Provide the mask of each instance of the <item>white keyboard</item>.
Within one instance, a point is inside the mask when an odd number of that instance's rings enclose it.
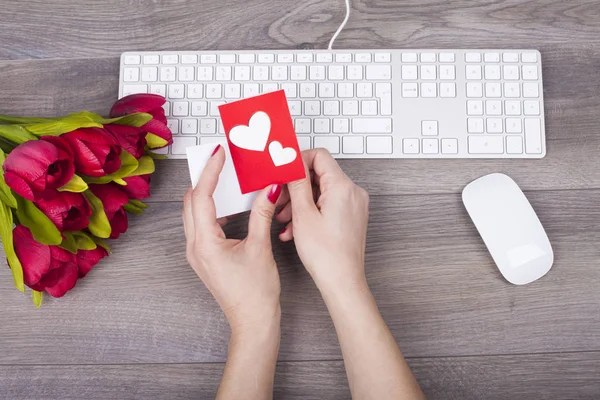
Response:
[[[218,106],[224,103],[281,89],[285,90],[301,149],[325,147],[337,158],[542,158],[546,152],[541,54],[535,50],[356,50],[312,51],[291,50],[287,51],[130,52],[121,56],[119,97],[135,93],[155,93],[167,97],[165,109],[174,138],[173,146],[160,150],[174,158],[185,158],[185,148],[193,145],[218,142],[225,144],[224,130],[219,118]]]

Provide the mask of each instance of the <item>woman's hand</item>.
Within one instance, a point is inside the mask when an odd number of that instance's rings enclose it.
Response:
[[[365,283],[364,262],[366,235],[367,230],[369,197],[367,192],[353,183],[343,172],[337,163],[325,149],[313,149],[302,153],[306,169],[307,178],[288,184],[291,201],[281,209],[275,218],[280,222],[289,224],[280,234],[280,240],[287,241],[294,239],[299,257],[321,291],[345,290],[356,285]]]
[[[185,233],[187,241],[187,258],[189,263],[213,295],[224,312],[229,322],[233,336],[251,330],[275,325],[279,326],[280,312],[280,285],[277,267],[273,257],[270,235],[271,222],[282,187],[278,184],[268,187],[260,193],[254,203],[249,219],[248,236],[243,240],[227,239],[221,227],[225,220],[217,220],[214,202],[212,197],[225,161],[225,152],[218,146],[206,166],[195,189],[191,189],[185,194],[183,216]]]

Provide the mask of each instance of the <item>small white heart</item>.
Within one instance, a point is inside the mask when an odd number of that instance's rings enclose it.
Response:
[[[297,154],[295,150],[291,147],[283,148],[279,141],[274,141],[269,144],[269,153],[273,162],[276,167],[288,164],[292,162],[296,159]]]
[[[232,128],[229,133],[229,140],[236,146],[243,149],[255,151],[264,151],[268,140],[271,126],[271,122],[269,117],[265,112],[259,111],[252,115],[249,121],[248,126],[244,125],[239,125]]]

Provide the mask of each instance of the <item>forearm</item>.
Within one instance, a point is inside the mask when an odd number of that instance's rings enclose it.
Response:
[[[280,340],[280,315],[277,315],[274,320],[261,326],[244,330],[240,332],[232,332],[228,350],[228,356],[221,383],[217,395],[217,399],[250,399],[255,400],[272,399],[273,389],[273,383]]]
[[[339,339],[351,391],[354,399],[380,399],[384,398],[407,399],[422,399],[424,396],[394,339],[380,314],[374,299],[365,281],[360,281],[347,286],[344,290],[323,291],[323,296],[332,317]]]

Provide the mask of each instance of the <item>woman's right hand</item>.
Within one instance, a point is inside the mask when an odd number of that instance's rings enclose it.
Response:
[[[280,239],[285,242],[294,239],[300,259],[314,280],[321,292],[343,290],[365,283],[364,262],[366,235],[367,230],[369,197],[367,192],[352,182],[344,173],[328,151],[320,148],[306,151],[302,154],[306,171],[306,178],[288,184],[290,202],[281,209],[275,218],[282,223],[287,223],[286,227],[280,234]]]

